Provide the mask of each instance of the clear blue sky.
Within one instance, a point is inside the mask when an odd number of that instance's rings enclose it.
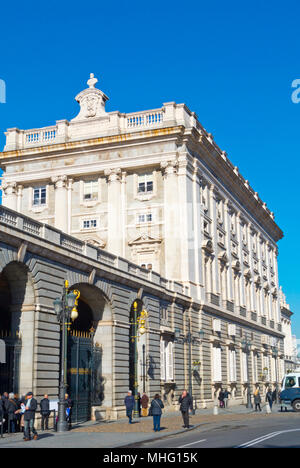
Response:
[[[294,314],[293,332],[300,338],[299,237],[299,185],[300,105],[292,102],[292,81],[300,78],[299,34],[300,2],[258,1],[184,1],[104,2],[91,0],[87,2],[55,1],[49,2],[7,2],[1,6],[0,55],[0,79],[5,80],[7,88],[6,104],[0,104],[0,148],[4,146],[4,132],[8,127],[31,128],[54,124],[56,120],[73,118],[79,110],[74,96],[84,88],[91,71],[100,79],[98,85],[110,98],[106,107],[108,111],[118,110],[124,112],[155,108],[169,101],[183,102],[198,115],[200,121],[214,136],[216,141],[275,214],[275,219],[286,235],[279,243],[279,269],[280,281]]]

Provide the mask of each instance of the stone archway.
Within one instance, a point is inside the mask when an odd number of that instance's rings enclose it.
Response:
[[[0,275],[0,299],[1,303],[0,312],[0,329],[6,328],[6,333],[12,340],[7,344],[14,347],[18,343],[18,352],[14,349],[13,376],[10,386],[14,387],[6,390],[22,394],[33,390],[34,380],[34,340],[35,318],[35,295],[33,279],[27,267],[22,263],[14,261],[7,264],[3,269]]]
[[[71,331],[78,337],[82,336],[86,337],[90,330],[94,329],[93,338],[93,343],[94,351],[98,351],[98,357],[101,353],[101,362],[95,370],[95,383],[96,389],[89,388],[88,391],[93,392],[92,401],[92,419],[106,417],[111,410],[114,404],[113,379],[113,320],[111,303],[104,293],[98,287],[83,283],[75,283],[68,290],[76,290],[80,291],[80,297],[78,301],[78,318],[71,324]]]

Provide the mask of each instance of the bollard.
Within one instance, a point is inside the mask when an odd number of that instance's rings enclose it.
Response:
[[[269,414],[271,413],[271,411],[269,403],[266,403],[266,413]]]
[[[213,413],[214,415],[218,415],[218,407],[216,404],[213,409]]]

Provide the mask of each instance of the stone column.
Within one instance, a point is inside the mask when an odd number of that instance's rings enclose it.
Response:
[[[61,175],[57,176],[51,178],[51,180],[55,186],[55,227],[61,230],[66,233],[68,232],[68,200],[67,179],[67,175]]]
[[[164,195],[164,244],[165,266],[164,276],[169,279],[181,279],[180,239],[179,220],[179,205],[178,188],[177,171],[178,165],[176,160],[169,161],[161,162],[161,168],[163,173]]]
[[[111,253],[117,255],[122,256],[123,252],[122,243],[123,245],[122,238],[123,228],[121,224],[122,222],[122,205],[121,182],[121,168],[114,168],[112,169],[106,169],[104,173],[107,178],[108,190],[108,212],[107,217],[108,221],[107,232],[107,250]]]
[[[3,197],[3,202],[2,200],[3,206],[4,206],[11,209],[16,211],[17,209],[17,186],[16,182],[7,182],[3,181],[2,185]]]

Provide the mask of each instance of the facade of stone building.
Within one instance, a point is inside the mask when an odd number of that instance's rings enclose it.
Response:
[[[87,88],[76,96],[81,111],[70,121],[62,120],[50,127],[29,130],[7,129],[6,144],[0,160],[4,173],[2,184],[3,205],[72,236],[139,266],[144,274],[158,274],[175,284],[180,284],[184,293],[196,306],[191,315],[191,331],[196,337],[201,329],[205,338],[193,344],[193,392],[200,404],[210,404],[222,385],[231,389],[232,397],[236,402],[244,400],[249,381],[252,386],[274,384],[284,371],[284,355],[277,261],[277,243],[283,234],[275,222],[273,214],[214,141],[213,136],[204,129],[193,112],[183,104],[165,103],[162,108],[128,114],[105,111],[107,96],[95,86],[98,81],[91,74]],[[181,311],[162,303],[160,309],[160,387],[171,405],[178,388],[187,383],[187,344],[175,340],[175,329],[180,328],[182,335],[188,332],[188,320],[182,322]],[[250,360],[242,343],[245,338],[251,341]],[[178,380],[179,370],[186,376]],[[178,354],[180,345],[185,351]]]

